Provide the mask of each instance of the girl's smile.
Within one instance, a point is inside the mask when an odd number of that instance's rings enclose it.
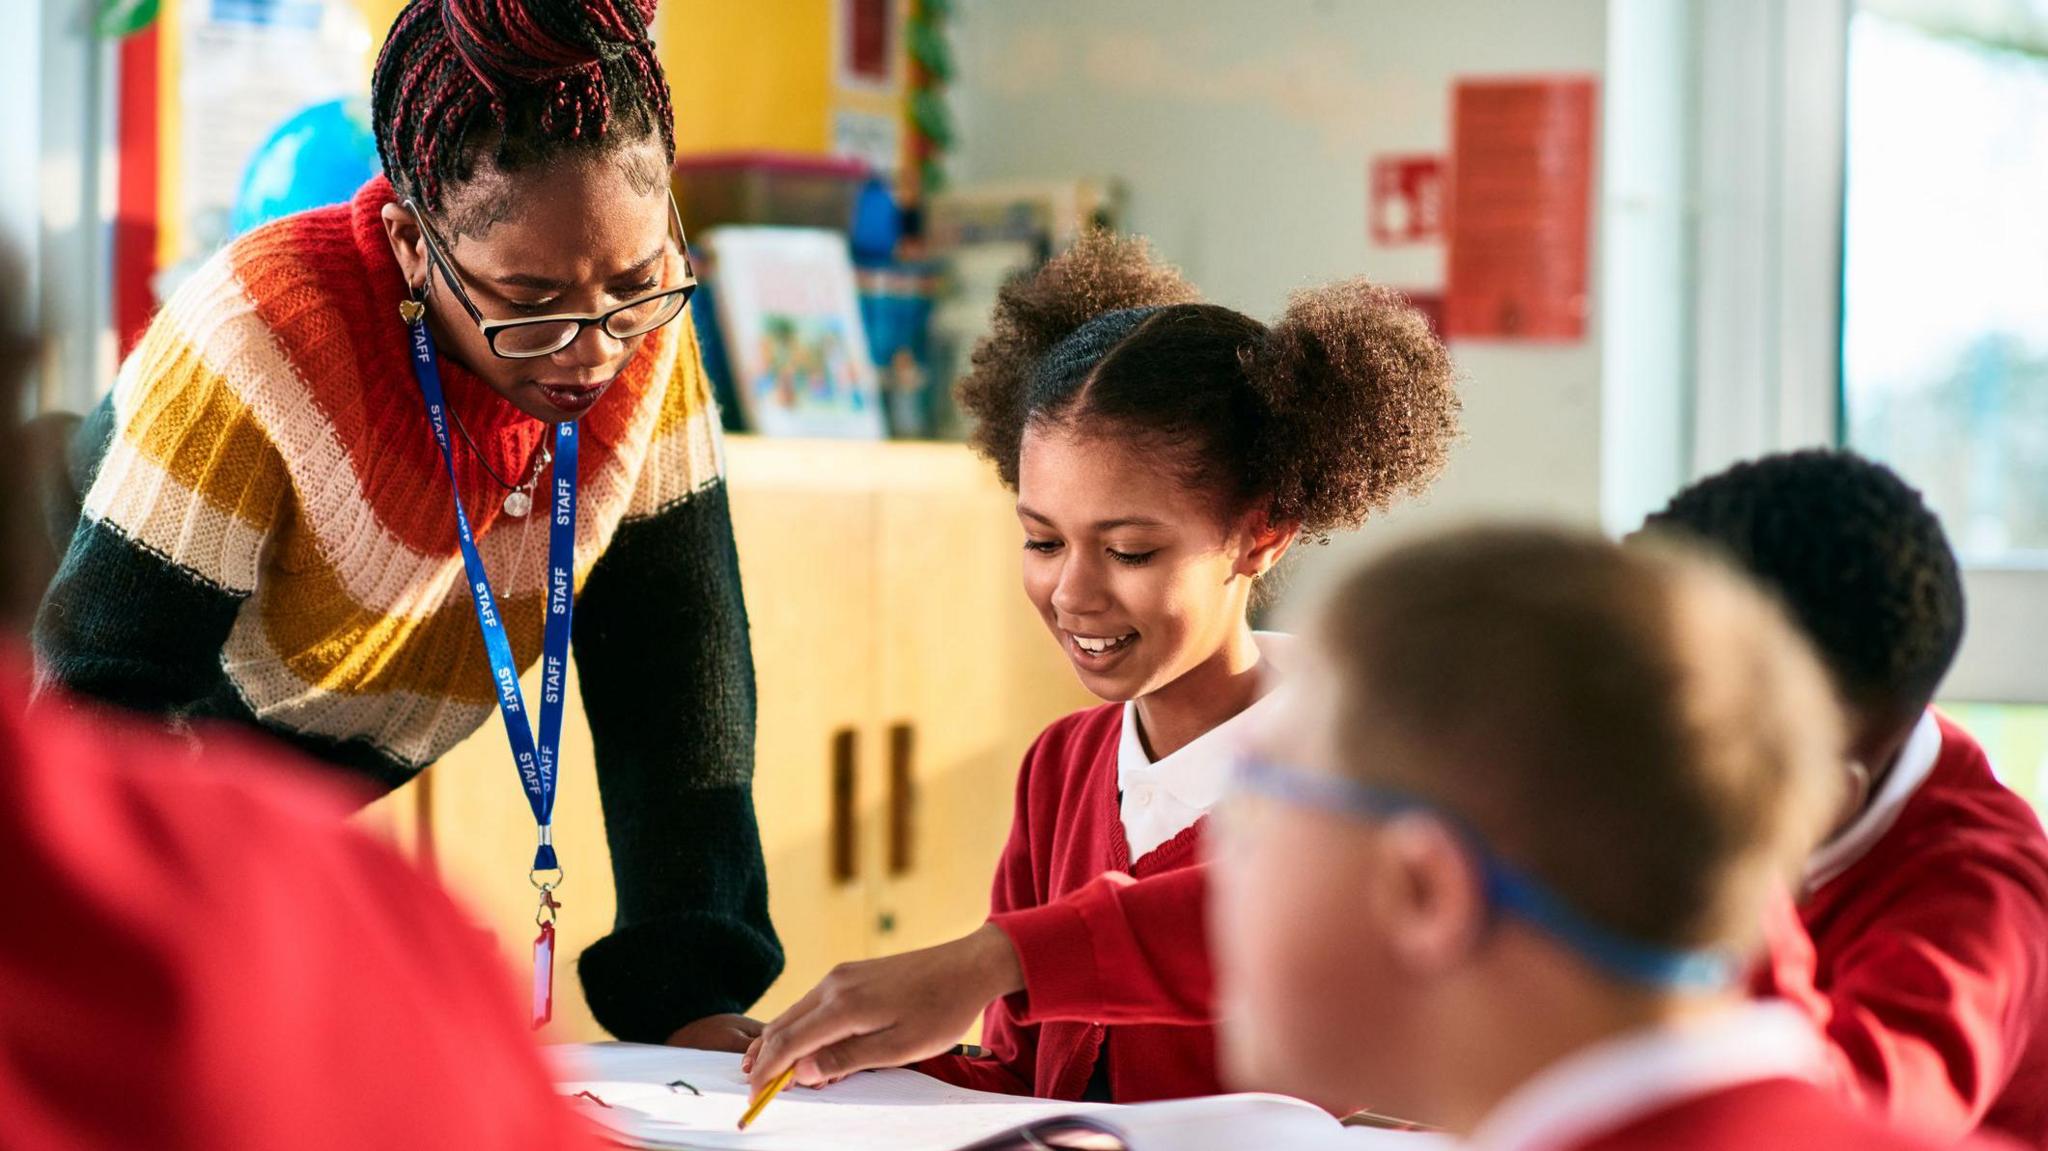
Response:
[[[1139,639],[1139,633],[1132,631],[1116,635],[1090,635],[1067,631],[1065,635],[1077,665],[1100,672],[1106,669],[1126,654]]]

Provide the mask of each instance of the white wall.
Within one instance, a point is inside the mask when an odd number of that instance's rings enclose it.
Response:
[[[63,0],[12,0],[27,23],[0,41],[0,106],[10,110],[0,132],[0,239],[23,258],[29,291],[23,315],[0,318],[37,329],[42,339],[41,354],[30,375],[29,404],[80,409],[92,402],[111,380],[114,342],[109,317],[110,237],[113,197],[111,144],[111,45],[93,33],[92,7]]]
[[[1609,0],[1043,0],[966,0],[957,7],[959,151],[953,169],[959,183],[1113,175],[1128,186],[1128,227],[1149,236],[1215,300],[1270,318],[1294,287],[1361,273],[1397,287],[1441,287],[1442,249],[1373,248],[1367,238],[1367,164],[1375,153],[1448,150],[1451,85],[1457,77],[1561,72],[1603,74],[1624,41],[1639,62],[1651,48],[1683,56],[1687,0],[1617,0],[1611,49]],[[1464,378],[1466,440],[1429,499],[1363,534],[1371,542],[1411,527],[1481,514],[1536,512],[1586,524],[1638,513],[1644,490],[1684,474],[1680,413],[1683,408],[1683,157],[1684,77],[1647,62],[1622,80],[1663,90],[1662,100],[1628,98],[1634,114],[1604,172],[1594,231],[1592,323],[1586,340],[1570,346],[1458,343],[1451,349]],[[1645,338],[1604,347],[1605,279],[1619,273],[1639,305],[1658,298],[1665,306],[1628,313]],[[1608,355],[1627,367],[1627,391],[1602,371]],[[1603,136],[1616,134],[1610,91],[1602,89]],[[1349,541],[1311,557],[1311,568],[1351,549]],[[1627,238],[1627,252],[1605,252],[1609,231]],[[1611,229],[1605,216],[1618,210],[1629,226]]]
[[[17,307],[13,313],[0,315],[0,323],[21,331],[33,328],[39,320],[31,286],[38,282],[34,247],[40,219],[39,195],[41,96],[39,52],[41,41],[41,12],[32,4],[25,9],[26,23],[12,35],[0,38],[0,107],[11,110],[0,128],[0,243],[17,263],[10,270],[19,272],[21,283],[7,285]]]

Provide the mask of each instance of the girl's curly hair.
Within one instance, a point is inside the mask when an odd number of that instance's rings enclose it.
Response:
[[[958,391],[960,406],[979,421],[971,441],[1014,489],[1025,432],[1034,426],[1098,430],[1166,451],[1190,482],[1209,485],[1231,501],[1234,513],[1259,508],[1274,522],[1297,524],[1309,537],[1357,526],[1404,494],[1420,493],[1440,472],[1458,432],[1459,400],[1448,355],[1423,318],[1399,293],[1356,278],[1294,294],[1284,315],[1270,326],[1227,308],[1205,303],[1178,270],[1157,261],[1143,240],[1096,232],[999,295],[992,334],[978,346]]]

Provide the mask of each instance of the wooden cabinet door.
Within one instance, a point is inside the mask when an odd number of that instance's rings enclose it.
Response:
[[[882,762],[879,830],[871,859],[877,953],[890,953],[928,946],[969,932],[986,920],[993,872],[1011,825],[1018,766],[1031,741],[1050,721],[1090,702],[1021,592],[1022,534],[1014,514],[1014,499],[984,462],[957,445],[898,446],[893,473],[883,478],[879,503],[879,745]]]
[[[784,975],[755,1009],[758,1018],[770,1018],[806,992],[837,963],[869,953],[868,907],[861,856],[874,805],[876,773],[869,736],[875,707],[875,504],[872,483],[875,447],[736,440],[729,463],[735,531],[752,629],[759,707],[754,796],[768,867],[771,913],[788,960]]]

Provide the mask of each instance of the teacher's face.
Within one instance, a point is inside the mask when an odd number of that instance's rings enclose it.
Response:
[[[485,321],[504,321],[564,313],[598,313],[681,282],[686,269],[671,228],[665,165],[652,142],[587,157],[578,157],[509,174],[481,162],[474,178],[450,190],[437,211],[417,216],[400,203],[385,206],[382,221],[411,291],[427,301],[428,321],[439,351],[480,377],[514,407],[545,422],[573,421],[591,409],[630,361],[648,334],[619,339],[594,324],[557,352],[536,358],[508,359],[495,354],[448,280],[454,276]],[[443,259],[434,260],[419,221],[429,229]]]

